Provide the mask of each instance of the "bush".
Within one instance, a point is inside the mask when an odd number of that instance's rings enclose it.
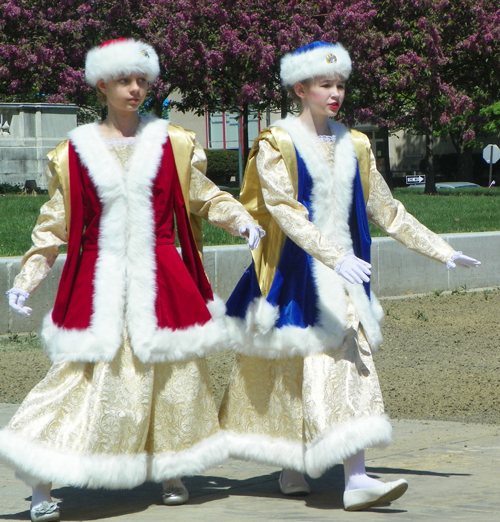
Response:
[[[23,187],[20,185],[14,185],[6,183],[0,183],[0,194],[19,194],[23,191]]]
[[[207,177],[216,184],[220,186],[237,186],[239,177],[239,159],[237,150],[220,150],[208,149],[206,151],[208,163],[207,170]]]

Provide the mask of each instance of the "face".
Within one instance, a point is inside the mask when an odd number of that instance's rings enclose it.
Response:
[[[127,76],[123,76],[111,79],[106,82],[99,80],[98,87],[106,96],[107,107],[111,110],[121,112],[136,112],[143,103],[147,93],[148,85],[147,79],[145,75],[135,74]]]
[[[345,81],[339,77],[335,78],[322,77],[303,83],[297,83],[294,88],[297,95],[301,98],[302,104],[302,110],[309,109],[314,116],[323,117],[336,117],[345,99]]]

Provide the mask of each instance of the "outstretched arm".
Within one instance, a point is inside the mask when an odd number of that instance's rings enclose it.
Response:
[[[21,316],[26,316],[30,314],[31,308],[25,306],[25,302],[33,292],[37,289],[52,267],[58,255],[60,246],[67,243],[68,236],[67,231],[65,210],[62,191],[57,173],[53,162],[50,162],[47,174],[51,199],[41,207],[39,217],[31,235],[33,245],[23,257],[21,265],[21,270],[14,280],[14,287],[7,292],[9,300],[9,306]]]
[[[469,266],[479,266],[479,262],[472,258],[465,256],[460,252],[456,252],[446,241],[419,222],[415,217],[408,213],[402,203],[394,199],[390,190],[381,174],[377,171],[373,155],[371,153],[369,187],[369,197],[367,205],[367,214],[370,221],[399,242],[411,250],[430,258],[445,263],[449,269],[469,263]],[[465,262],[465,258],[470,261]],[[464,257],[464,263],[461,262]]]
[[[246,238],[251,248],[256,248],[264,232],[240,203],[229,193],[221,190],[209,179],[204,175],[206,160],[206,155],[197,141],[196,143],[192,160],[190,190],[190,212],[206,220],[212,224],[223,228],[233,235],[238,235]]]

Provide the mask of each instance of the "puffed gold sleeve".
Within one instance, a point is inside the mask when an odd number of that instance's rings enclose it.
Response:
[[[314,223],[309,220],[309,213],[305,206],[300,203],[295,199],[293,186],[286,166],[280,152],[276,150],[265,140],[260,140],[259,145],[259,150],[257,154],[256,162],[264,200],[267,209],[283,232],[301,248],[313,257],[333,269],[342,256],[346,254],[346,250],[332,242],[324,236]]]
[[[24,290],[31,294],[37,289],[52,267],[59,253],[59,247],[67,243],[68,237],[66,223],[66,216],[63,193],[57,171],[57,157],[52,157],[47,170],[47,180],[51,199],[41,207],[38,219],[31,236],[33,245],[24,256],[21,263],[21,271],[14,280],[14,287]]]
[[[229,193],[221,190],[209,179],[205,176],[206,170],[206,156],[204,151],[200,144],[196,141],[191,162],[191,174],[189,194],[190,200],[190,212],[206,220],[212,224],[223,228],[233,235],[239,235],[238,230],[241,226],[255,224],[254,220],[241,204]]]
[[[371,153],[370,163],[369,186],[369,196],[367,206],[368,219],[374,224],[409,249],[425,256],[443,263],[447,263],[455,251],[447,242],[420,223],[415,217],[408,213],[402,203],[394,199],[388,186],[376,167],[375,159]]]

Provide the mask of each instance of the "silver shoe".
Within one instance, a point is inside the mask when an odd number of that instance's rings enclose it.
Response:
[[[182,486],[176,486],[172,485],[168,486],[163,490],[162,495],[163,503],[166,505],[181,505],[186,503],[189,499],[189,493],[186,487],[182,483]]]
[[[40,504],[30,509],[30,514],[32,522],[42,522],[59,521],[60,519],[59,507],[57,502],[49,502],[45,501]]]
[[[308,495],[310,492],[310,488],[309,484],[305,481],[299,484],[290,483],[284,484],[282,481],[283,472],[281,472],[279,479],[279,486],[281,491],[284,495],[293,496]]]

